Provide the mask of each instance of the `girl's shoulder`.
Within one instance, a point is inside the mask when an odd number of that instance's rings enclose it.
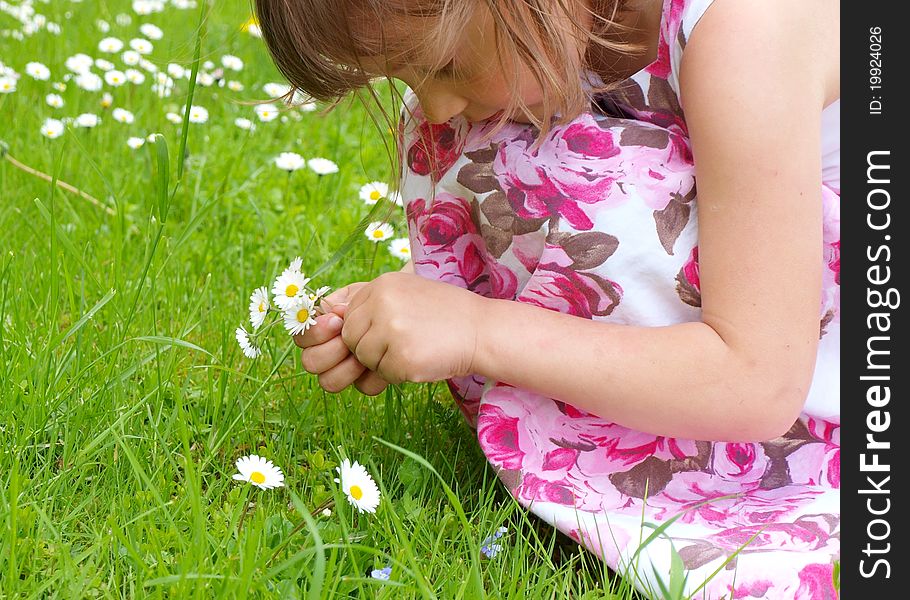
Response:
[[[724,70],[735,73],[748,85],[750,61],[735,60],[737,50],[743,48],[759,57],[773,58],[776,52],[790,55],[787,60],[794,69],[801,69],[808,83],[818,78],[824,89],[825,107],[839,97],[840,50],[839,46],[840,12],[839,0],[807,0],[795,3],[790,0],[665,0],[665,14],[668,20],[667,27],[675,30],[675,43],[668,46],[673,74],[672,84],[682,105],[681,82],[684,57],[690,57],[692,53],[685,53],[686,48],[694,41],[716,53],[730,53],[731,60],[723,61]]]

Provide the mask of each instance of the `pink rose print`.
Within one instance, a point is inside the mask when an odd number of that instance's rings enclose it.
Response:
[[[562,247],[547,244],[537,268],[517,299],[530,304],[589,319],[595,316],[608,316],[621,301],[622,289],[618,283],[612,282],[596,274],[572,269],[573,261]]]
[[[829,564],[811,564],[804,567],[799,573],[800,584],[795,597],[799,599],[824,600],[835,600],[838,595],[833,583],[833,565]]]
[[[711,467],[716,475],[724,479],[746,483],[750,483],[760,481],[768,465],[768,459],[760,445],[749,443],[715,443],[713,451],[713,458]]]
[[[509,417],[500,407],[485,404],[481,406],[477,433],[479,442],[490,462],[496,466],[506,469],[521,469],[524,453],[519,449],[518,417]]]
[[[835,283],[840,286],[840,252],[841,242],[839,240],[830,245],[831,250],[830,253],[830,257],[828,261],[828,268],[835,273]]]
[[[685,0],[671,0],[668,6],[664,5],[659,39],[657,60],[646,68],[646,72],[656,77],[666,80],[671,72],[669,41],[675,41],[680,27]]]
[[[409,226],[419,233],[423,242],[424,246],[448,248],[463,235],[477,234],[477,229],[471,217],[471,208],[466,200],[445,192],[439,192],[429,205],[425,199],[415,199],[407,205],[407,215]]]
[[[542,479],[529,472],[523,474],[522,483],[516,491],[516,496],[521,499],[535,502],[540,501],[557,503],[570,506],[574,504],[574,495],[571,487],[562,482],[553,482]]]
[[[581,208],[580,204],[599,204],[606,207],[620,203],[627,198],[623,193],[612,194],[619,164],[615,159],[621,151],[613,138],[614,132],[599,127],[591,114],[586,113],[580,116],[568,126],[556,127],[537,151],[529,150],[530,143],[518,140],[501,144],[493,163],[493,172],[514,211],[522,218],[546,218],[557,215],[564,217],[576,230],[590,230],[593,226],[591,219]]]
[[[407,163],[413,173],[424,176],[433,174],[433,180],[438,180],[457,160],[461,152],[464,140],[457,130],[449,123],[433,124],[423,119],[415,132],[416,141],[408,148]]]

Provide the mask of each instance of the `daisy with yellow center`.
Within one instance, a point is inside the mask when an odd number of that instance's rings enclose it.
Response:
[[[245,356],[252,359],[258,358],[261,354],[261,349],[254,344],[250,339],[249,334],[242,325],[235,330],[235,336],[240,347]]]
[[[298,301],[289,306],[283,313],[285,327],[290,335],[298,335],[303,333],[311,326],[316,324],[315,317],[315,307],[313,302],[307,295],[302,295]]]
[[[280,468],[276,467],[271,461],[256,455],[250,455],[239,458],[235,464],[239,473],[233,475],[233,479],[240,481],[245,481],[262,489],[270,489],[284,486],[284,476]]]
[[[268,291],[266,287],[262,286],[253,291],[250,297],[249,310],[251,323],[254,330],[258,329],[264,321],[270,306]]]
[[[349,503],[361,512],[375,513],[380,499],[380,493],[375,482],[363,466],[355,461],[352,465],[348,459],[344,459],[341,465],[335,469],[340,474],[340,480],[336,477],[335,482],[340,483]]]
[[[360,188],[359,195],[360,199],[367,204],[372,205],[376,204],[380,199],[388,196],[389,189],[388,184],[379,181],[375,181],[366,184]]]
[[[389,250],[392,255],[402,260],[408,260],[411,258],[410,243],[409,238],[398,238],[393,240],[389,244]]]
[[[306,287],[309,282],[309,278],[305,277],[300,271],[301,262],[299,258],[294,260],[291,264],[276,280],[273,285],[272,291],[275,303],[282,311],[288,310],[293,305],[301,298],[306,298]]]
[[[377,243],[385,240],[389,238],[393,235],[394,231],[390,224],[381,222],[372,222],[367,227],[364,233],[372,242]]]

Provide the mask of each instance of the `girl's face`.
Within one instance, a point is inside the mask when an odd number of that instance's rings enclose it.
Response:
[[[426,118],[433,123],[443,123],[459,114],[471,121],[483,120],[497,115],[508,107],[511,91],[509,78],[517,78],[518,92],[532,114],[539,118],[543,117],[542,90],[525,64],[511,65],[505,56],[501,67],[495,40],[494,20],[488,9],[480,7],[456,42],[451,62],[440,70],[432,72],[417,64],[385,65],[383,56],[362,60],[363,67],[372,72],[378,72],[402,80],[416,93]],[[513,114],[508,117],[517,122],[530,123],[525,114]],[[444,56],[433,56],[432,59],[443,60]]]

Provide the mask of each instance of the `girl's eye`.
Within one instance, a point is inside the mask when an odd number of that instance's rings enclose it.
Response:
[[[436,70],[433,74],[436,77],[449,78],[453,78],[455,75],[455,71],[454,58],[444,66]]]

